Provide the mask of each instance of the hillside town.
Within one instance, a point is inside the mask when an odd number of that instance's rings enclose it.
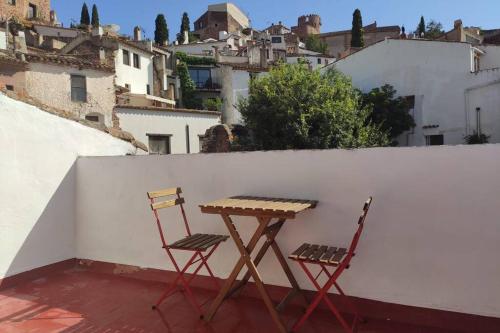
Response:
[[[320,15],[309,14],[298,17],[296,25],[287,26],[276,16],[276,22],[267,27],[252,27],[250,18],[233,3],[209,4],[205,13],[190,24],[188,13],[184,13],[180,32],[170,38],[164,16],[160,13],[156,19],[155,39],[148,39],[139,25],[129,32],[122,31],[112,22],[101,24],[95,4],[91,14],[85,3],[80,22],[67,27],[60,23],[48,0],[9,0],[0,2],[0,90],[9,96],[132,142],[143,151],[152,154],[171,154],[228,151],[247,125],[240,109],[241,101],[248,98],[252,80],[264,77],[281,64],[298,64],[312,71],[326,72],[334,68],[352,80],[353,87],[364,93],[390,86],[391,98],[402,98],[406,101],[407,124],[390,126],[392,146],[458,145],[469,142],[500,143],[500,30],[486,30],[467,26],[458,18],[451,31],[445,31],[433,21],[422,25],[413,33],[400,26],[379,26],[376,21],[359,27],[359,37],[354,30],[323,32]],[[387,124],[399,116],[390,114],[383,121]]]
[[[500,194],[500,0],[480,0],[474,3],[452,0],[378,0],[352,1],[235,0],[231,2],[146,0],[0,0],[0,333],[500,333],[500,222],[498,209]]]

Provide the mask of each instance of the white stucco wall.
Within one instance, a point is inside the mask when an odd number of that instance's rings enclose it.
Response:
[[[209,54],[213,54],[214,50],[214,47],[219,47],[220,51],[225,47],[229,46],[234,49],[234,45],[230,43],[231,42],[226,40],[224,41],[213,42],[209,42],[203,43],[204,42],[194,43],[188,44],[174,45],[169,46],[169,50],[176,52],[183,52],[190,55],[203,55],[205,56]]]
[[[308,61],[311,65],[312,69],[316,69],[321,68],[325,66],[334,62],[335,60],[336,59],[332,58],[317,56],[309,56],[305,57],[293,56],[292,57],[288,57],[286,58],[286,62],[290,64],[296,64],[300,61],[298,60],[301,59]],[[318,63],[318,59],[320,59],[322,63]]]
[[[481,69],[485,69],[498,68],[500,67],[500,46],[496,45],[482,45],[477,47],[483,51],[484,51],[484,55],[482,55],[480,61],[480,65]]]
[[[420,96],[421,102],[414,112],[421,113],[421,121],[415,129],[415,134],[410,137],[410,145],[425,145],[425,135],[438,134],[444,134],[444,144],[460,144],[464,142],[463,136],[471,133],[471,125],[466,115],[476,109],[475,105],[466,103],[466,92],[468,88],[480,86],[500,79],[500,71],[488,71],[477,73],[471,73],[471,45],[464,43],[438,42],[418,40],[385,40],[336,62],[334,66],[344,73],[352,77],[354,85],[358,87],[365,92],[385,84],[392,84],[400,96]],[[500,66],[500,57],[490,57],[488,65],[496,67]],[[493,130],[489,134],[500,132],[500,123],[487,125]],[[439,128],[426,130],[421,127],[429,125],[439,125]],[[489,110],[484,109],[483,112],[496,112],[496,108]],[[500,95],[497,95],[496,104],[500,103]]]
[[[240,100],[248,97],[250,81],[250,73],[245,70],[234,69],[230,66],[219,66],[218,71],[217,71],[220,78],[220,82],[222,83],[221,97],[223,101],[223,106],[222,110],[223,114],[223,122],[227,124],[243,124],[242,116],[237,107]],[[263,75],[267,75],[267,72],[263,72],[254,74],[258,77]]]
[[[201,150],[199,136],[204,135],[207,129],[215,125],[220,123],[220,115],[188,112],[156,111],[120,108],[117,106],[116,111],[120,121],[120,127],[125,130],[133,134],[136,139],[148,145],[148,134],[153,134],[170,135],[171,151],[172,154],[183,154],[187,153],[186,133],[186,125],[189,125],[189,133],[190,153],[197,153]]]
[[[297,151],[108,158],[82,158],[78,160],[77,221],[77,257],[161,269],[173,269],[165,257],[146,195],[149,190],[181,185],[186,201],[187,214],[194,232],[229,234],[219,216],[202,214],[197,205],[236,194],[314,199],[320,200],[317,208],[299,215],[297,219],[287,222],[277,240],[286,255],[307,240],[315,244],[348,245],[352,238],[363,201],[371,194],[374,200],[358,250],[351,267],[341,278],[340,282],[351,295],[387,302],[500,317],[500,266],[498,262],[500,227],[498,220],[498,199],[500,195],[500,145],[388,148],[359,150]],[[211,265],[216,275],[226,278],[238,258],[238,251],[231,240],[222,245],[212,258]],[[271,284],[288,285],[286,278],[277,268],[277,262],[272,254],[268,254],[259,266],[264,281]],[[176,208],[160,212],[167,228],[167,239],[172,242],[183,235],[181,215]],[[257,222],[249,218],[234,218],[245,242],[255,230]],[[295,263],[290,264],[301,285],[312,289],[303,273]],[[180,252],[177,258],[187,258]]]
[[[0,30],[0,49],[5,50],[7,47],[7,41],[6,32],[2,30]]]
[[[122,155],[135,153],[135,148],[130,144],[112,137],[102,132],[50,114],[0,94],[0,278],[75,257],[75,197],[76,185],[75,161],[78,156],[93,155]],[[101,178],[102,174],[95,177]]]
[[[119,48],[116,54],[115,60],[116,80],[116,85],[123,87],[125,87],[125,83],[130,85],[131,93],[138,94],[147,94],[147,86],[149,83],[150,89],[150,93],[153,94],[153,55],[145,51],[122,44],[119,44]],[[129,51],[130,65],[125,65],[123,62],[123,49]],[[140,55],[140,68],[135,68],[133,64],[133,53]]]
[[[26,70],[26,89],[28,94],[45,104],[65,111],[69,111],[80,118],[85,118],[85,115],[95,112],[103,114],[106,126],[112,126],[112,111],[115,101],[114,73],[84,69],[40,63],[30,63],[28,72]],[[87,103],[73,102],[71,99],[71,75],[81,75],[86,77],[87,95]]]

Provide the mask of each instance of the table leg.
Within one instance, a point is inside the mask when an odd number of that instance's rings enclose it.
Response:
[[[224,220],[229,231],[237,246],[244,261],[248,268],[260,294],[265,304],[280,332],[285,333],[287,332],[286,328],[279,315],[265,287],[258,271],[255,264],[252,260],[250,254],[251,252],[247,251],[234,225],[228,216],[223,216]],[[267,226],[270,221],[270,217],[265,219],[259,219],[260,223],[260,226]],[[261,233],[261,236],[264,231],[264,229]]]
[[[276,256],[288,279],[292,287],[292,289],[287,295],[279,304],[277,307],[278,311],[281,311],[294,296],[298,293],[303,297],[306,304],[308,304],[308,301],[305,296],[294,276],[290,268],[277,243],[276,242],[272,242],[271,246]]]
[[[257,254],[257,255],[253,261],[257,267],[261,261],[271,245],[274,243],[274,240],[286,220],[285,219],[281,219],[270,227],[274,228],[270,232],[266,233],[267,240],[263,245]],[[235,294],[243,288],[248,282],[250,278],[251,274],[248,269],[242,280],[237,283],[227,294],[226,298],[230,297]],[[261,218],[258,218],[260,224],[262,223]]]
[[[241,256],[231,273],[211,305],[208,311],[204,316],[204,320],[208,322],[212,319],[229,291],[233,285],[235,280],[245,264],[245,256],[239,249]],[[246,248],[243,246],[244,253],[251,253],[261,237],[270,221],[270,219],[262,223],[261,222],[248,244]],[[243,244],[241,238],[236,230],[232,221],[229,215],[223,214],[222,217],[230,232],[230,233],[238,248]]]

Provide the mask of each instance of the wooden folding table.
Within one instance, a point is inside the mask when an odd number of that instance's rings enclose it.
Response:
[[[219,307],[224,300],[234,294],[247,284],[251,276],[252,277],[263,300],[280,332],[287,332],[286,328],[278,313],[294,296],[302,292],[287,263],[275,239],[286,220],[295,218],[298,213],[316,207],[317,201],[243,196],[238,196],[219,200],[200,206],[203,213],[220,214],[226,226],[239,251],[241,256],[219,293],[204,316],[204,320],[208,322],[213,318]],[[272,248],[292,287],[292,291],[275,307],[267,291],[259,273],[257,267],[269,248]],[[245,246],[230,216],[248,216],[255,217],[259,224],[249,243]],[[250,257],[260,239],[265,236],[267,238],[254,259]],[[246,264],[248,270],[241,281],[236,282],[238,275]],[[277,222],[270,223],[274,218]]]

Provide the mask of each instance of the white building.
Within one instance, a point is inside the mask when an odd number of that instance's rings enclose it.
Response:
[[[118,50],[115,57],[116,85],[129,89],[132,94],[151,95],[153,87],[153,52],[137,46],[133,42],[118,41]]]
[[[147,144],[149,149],[149,154],[180,154],[199,153],[201,149],[201,142],[207,129],[220,123],[220,112],[196,110],[178,109],[171,109],[152,107],[125,106],[121,105],[115,108],[116,113],[120,121],[120,128],[133,134],[136,139]]]
[[[434,144],[464,144],[464,136],[471,134],[480,127],[482,133],[491,136],[489,142],[500,143],[500,46],[482,46],[474,47],[468,43],[456,42],[445,42],[422,40],[400,40],[386,39],[336,62],[327,68],[334,67],[351,77],[355,86],[366,92],[386,84],[394,86],[400,96],[408,96],[410,101],[414,101],[411,110],[417,126],[398,141],[403,145],[418,146]]]
[[[287,63],[292,64],[299,63],[299,59],[304,61],[309,64],[311,69],[316,69],[321,68],[335,62],[335,57],[329,56],[321,53],[299,48],[299,52],[295,54],[287,54],[286,59]]]

